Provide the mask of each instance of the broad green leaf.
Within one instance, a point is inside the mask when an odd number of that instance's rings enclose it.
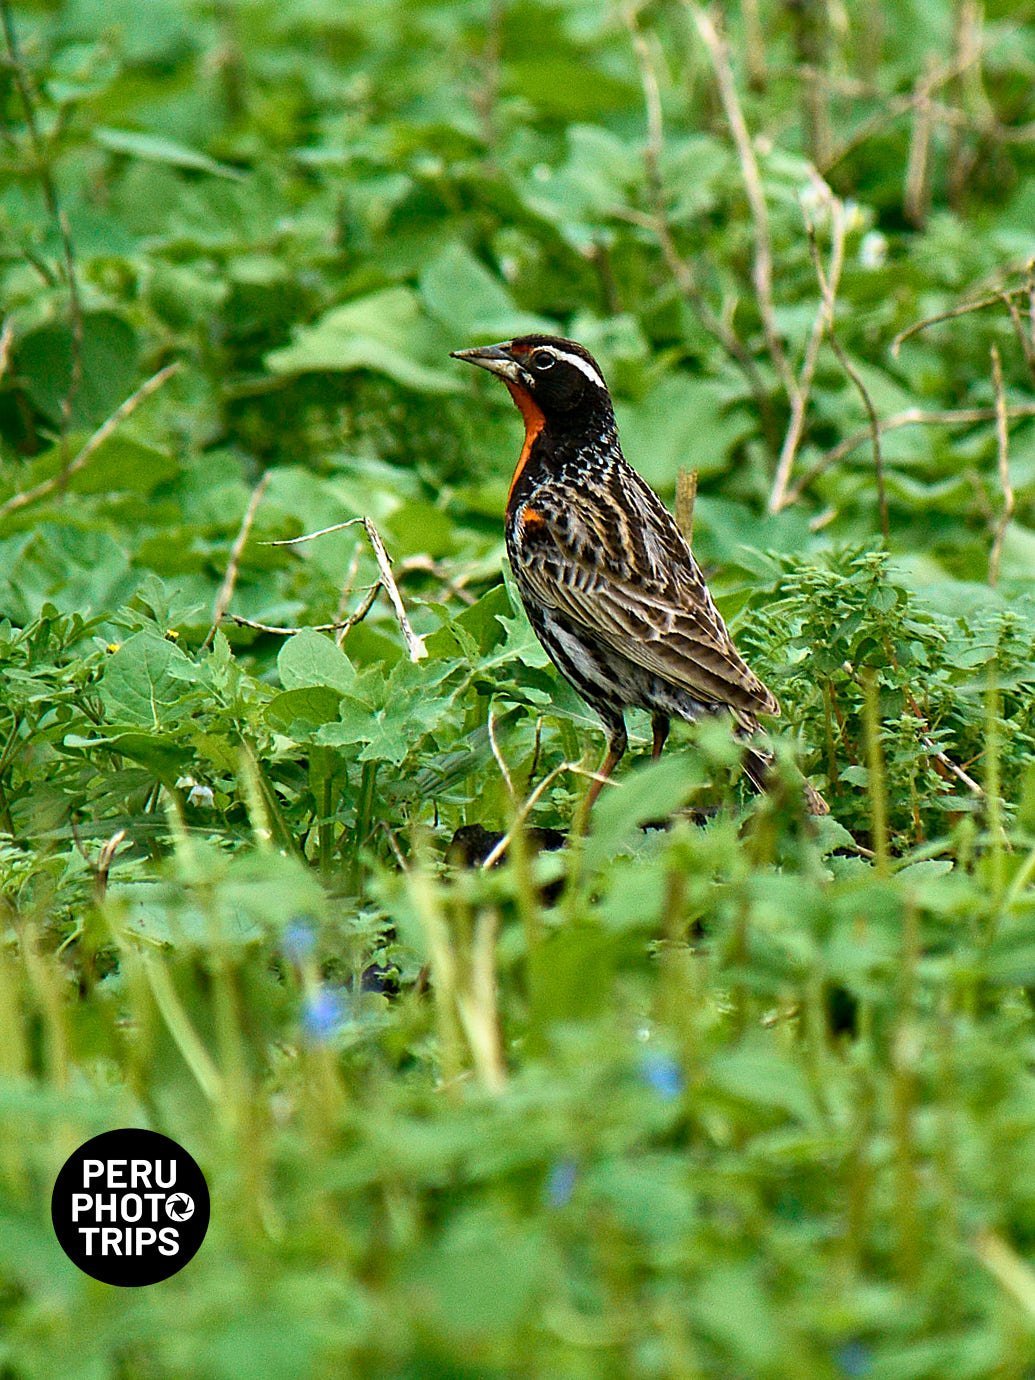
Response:
[[[405,387],[424,393],[461,392],[460,376],[424,363],[432,339],[422,318],[418,297],[406,287],[393,287],[376,292],[331,309],[313,325],[299,329],[292,344],[269,354],[265,362],[272,372],[280,374],[366,370],[387,375]]]
[[[179,718],[179,706],[190,693],[192,681],[200,679],[201,673],[181,650],[166,638],[145,630],[132,636],[115,652],[107,663],[100,684],[100,694],[109,722],[136,724],[157,729]]]
[[[328,635],[307,629],[303,629],[285,642],[278,656],[277,664],[282,686],[289,691],[325,686],[344,693],[350,691],[355,685],[356,673],[347,656]]]
[[[206,173],[233,180],[243,180],[243,173],[177,141],[164,136],[137,131],[100,127],[93,130],[93,139],[109,151],[148,161]]]
[[[341,696],[341,692],[324,685],[315,685],[310,687],[286,690],[275,696],[266,707],[265,714],[270,723],[283,732],[290,733],[293,727],[308,733],[312,728],[337,720]]]
[[[702,478],[726,470],[731,450],[756,424],[744,410],[730,408],[721,386],[714,381],[680,373],[667,376],[641,401],[616,407],[625,454],[654,487],[672,490],[680,469],[696,470]]]
[[[652,820],[665,818],[686,802],[704,780],[699,755],[671,753],[660,761],[624,774],[613,786],[605,787],[593,811],[592,832],[586,846],[587,866],[594,867],[601,865],[634,839],[641,825]]]
[[[545,317],[519,311],[502,283],[460,243],[454,243],[442,251],[423,271],[420,281],[421,292],[428,309],[461,337],[489,337],[507,339],[520,334],[556,331],[556,323]]]
[[[121,316],[108,311],[88,313],[83,318],[78,382],[73,390],[73,362],[75,354],[71,327],[63,322],[50,323],[28,333],[17,341],[15,355],[19,374],[33,403],[54,424],[61,423],[66,400],[71,395],[71,425],[91,428],[107,418],[132,393],[139,380],[137,374],[138,338],[132,326]]]

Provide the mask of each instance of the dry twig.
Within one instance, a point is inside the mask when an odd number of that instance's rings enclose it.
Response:
[[[1003,497],[1002,508],[996,526],[989,561],[989,583],[994,587],[998,582],[1003,548],[1007,529],[1015,508],[1015,496],[1010,474],[1008,444],[1008,421],[1000,355],[994,344],[991,348],[992,367],[995,398],[998,476]]]
[[[422,638],[414,633],[405,610],[398,588],[391,570],[391,564],[381,536],[371,519],[364,518],[363,523],[381,575],[381,581],[392,604],[412,662],[417,662],[427,656],[427,651]]]
[[[537,802],[558,777],[567,772],[586,777],[594,781],[600,781],[609,786],[617,786],[615,780],[588,769],[577,763],[565,761],[549,772],[535,788],[519,808],[512,826],[494,846],[482,861],[481,868],[487,870],[494,866],[508,849],[517,830],[522,827]]]
[[[821,299],[806,348],[796,392],[792,399],[790,420],[778,460],[768,504],[768,512],[775,515],[784,507],[787,489],[804,428],[805,416],[823,338],[834,327],[833,308],[843,269],[847,229],[843,203],[831,193],[827,185],[817,179],[830,208],[832,236],[829,266],[824,274],[815,245],[815,232],[803,207],[820,283]]]
[[[987,296],[970,302],[966,302],[918,321],[897,334],[891,342],[891,352],[893,357],[897,357],[901,347],[908,339],[934,325],[1007,301],[1017,296],[1027,296],[1029,289],[1029,284],[1012,289],[998,289]]]
[[[362,621],[369,612],[382,585],[378,580],[367,592],[363,600],[355,612],[347,618],[330,623],[299,626],[285,626],[271,625],[231,613],[223,615],[237,625],[267,634],[281,636],[293,636],[303,631],[332,632],[342,634],[338,639],[339,646],[345,634],[356,624]]]
[[[381,583],[387,592],[408,649],[410,660],[415,662],[424,658],[427,654],[423,639],[414,632],[410,623],[391,569],[391,563],[379,532],[371,519],[363,517],[350,519],[294,538],[276,540],[267,543],[272,546],[294,546],[310,541],[322,536],[360,524],[364,527],[380,572]]]
[[[263,472],[252,493],[231,551],[229,562],[214,603],[212,623],[202,644],[202,650],[212,642],[234,594],[239,573],[240,562],[259,506],[270,482],[271,472],[267,470]]]
[[[30,489],[14,495],[0,505],[0,517],[20,509],[64,486],[73,475],[82,470],[101,446],[138,407],[141,403],[165,383],[181,367],[175,362],[164,367],[146,381],[110,415],[91,436],[71,462],[60,472]]]
[[[516,800],[516,791],[510,771],[501,751],[496,736],[494,710],[494,705],[490,703],[487,719],[487,733],[493,757],[502,776],[509,795],[512,801]]]
[[[868,433],[872,444],[880,521],[884,545],[888,546],[890,535],[888,510],[881,442],[881,425],[868,390],[861,376],[840,343],[836,327],[836,285],[831,277],[824,271],[813,226],[809,223],[809,244],[826,311],[825,329],[832,349],[845,372],[859,393],[869,419]],[[843,216],[843,206],[835,198],[832,203],[832,216],[835,221]],[[835,242],[844,235],[843,227],[835,231]],[[770,498],[770,512],[781,510]]]
[[[1028,370],[1035,381],[1035,260],[1031,260],[1027,266],[1027,280],[1023,287],[1013,294],[1003,291],[1000,296],[1010,316],[1012,325]],[[1019,295],[1027,297],[1029,317],[1027,330],[1014,297]]]
[[[695,506],[698,484],[698,471],[681,468],[677,473],[675,512],[676,523],[688,544],[692,545]]]
[[[10,353],[14,335],[12,317],[6,318],[0,331],[0,380],[6,373],[10,363]]]
[[[680,293],[696,316],[701,326],[720,346],[745,377],[759,411],[767,443],[775,450],[776,420],[764,381],[749,351],[729,324],[714,312],[699,284],[691,263],[681,255],[676,245],[667,213],[660,164],[663,149],[664,133],[660,93],[655,61],[647,39],[638,28],[633,7],[626,7],[625,16],[641,78],[647,122],[647,136],[644,147],[645,180],[651,203],[651,215],[641,220],[632,213],[628,217],[654,233],[667,267]]]
[[[788,398],[793,400],[796,390],[796,381],[788,363],[776,324],[773,294],[773,261],[767,204],[757,161],[737,90],[728,43],[718,29],[709,12],[688,0],[682,0],[695,24],[709,57],[727,122],[736,147],[744,186],[750,208],[755,242],[752,275],[767,346],[774,366],[784,385]]]
[[[916,84],[910,93],[888,100],[886,93],[874,88],[871,84],[854,82],[844,83],[830,78],[829,74],[819,73],[817,79],[838,86],[845,94],[855,98],[870,97],[880,102],[880,110],[862,123],[818,170],[825,177],[841,162],[875,134],[900,117],[912,111],[922,102],[942,122],[964,121],[969,123],[970,118],[952,108],[932,101],[933,92],[939,87],[959,77],[973,59],[969,58],[963,66],[957,63],[930,73]]]
[[[964,409],[947,410],[907,409],[878,423],[881,434],[912,425],[963,425],[992,420],[996,417],[995,407],[976,407]],[[822,455],[787,493],[783,507],[794,503],[814,480],[872,437],[872,427],[868,426],[854,433]],[[1008,409],[1008,417],[1018,419],[1035,416],[1035,403],[1023,403]]]
[[[335,616],[337,620],[342,622],[343,626],[338,629],[335,640],[340,647],[348,630],[345,624],[347,603],[351,595],[360,564],[362,544],[358,539],[355,544],[352,557],[344,579]]]
[[[935,123],[932,113],[930,97],[931,83],[936,73],[929,57],[927,72],[915,82],[913,108],[913,122],[910,138],[903,194],[903,213],[907,221],[919,228],[923,226],[927,215],[930,187],[930,152]]]

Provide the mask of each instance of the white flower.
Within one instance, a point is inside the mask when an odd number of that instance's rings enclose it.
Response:
[[[870,230],[863,236],[858,249],[858,261],[861,267],[870,270],[875,270],[881,268],[887,260],[888,242],[886,236],[878,230]]]

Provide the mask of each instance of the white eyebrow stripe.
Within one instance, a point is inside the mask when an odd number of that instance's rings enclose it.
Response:
[[[535,351],[543,351],[552,355],[555,359],[565,361],[578,369],[601,389],[606,391],[606,386],[603,379],[597,370],[587,361],[578,355],[564,351],[552,346],[538,346]]]

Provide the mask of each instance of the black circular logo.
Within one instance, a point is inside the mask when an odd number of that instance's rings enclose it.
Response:
[[[193,1258],[205,1238],[210,1216],[210,1198],[205,1178],[193,1157],[171,1138],[146,1129],[121,1129],[105,1132],[84,1143],[68,1158],[57,1176],[52,1196],[52,1220],[57,1239],[72,1262],[93,1278],[112,1285],[131,1287],[154,1284],[173,1276]]]

